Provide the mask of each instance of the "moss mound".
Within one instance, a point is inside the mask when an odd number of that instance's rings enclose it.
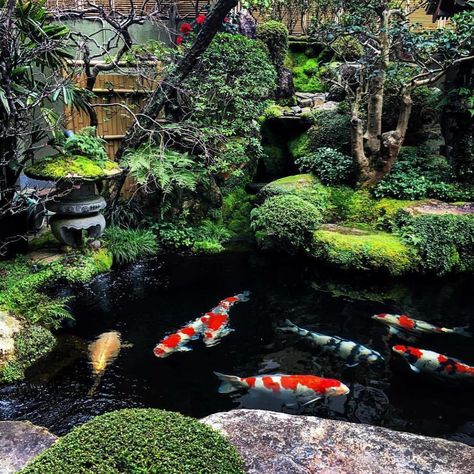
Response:
[[[374,271],[385,271],[393,275],[399,275],[416,271],[419,264],[419,260],[414,249],[400,240],[397,236],[383,232],[369,232],[337,226],[327,226],[323,229],[317,230],[314,234],[314,247],[312,255],[345,269],[369,270]]]
[[[68,433],[20,472],[24,474],[37,474],[126,473],[187,474],[195,473],[224,474],[243,474],[242,462],[234,447],[216,431],[193,419],[176,413],[153,409],[127,409],[103,414]]]
[[[116,162],[108,160],[102,165],[95,160],[84,156],[75,156],[57,155],[44,158],[26,168],[25,173],[33,177],[51,180],[57,180],[67,178],[97,179],[114,176],[121,173],[121,169]]]
[[[303,52],[290,52],[288,56],[287,64],[293,73],[294,84],[296,91],[314,93],[321,92],[323,88],[319,75],[320,64],[317,57],[309,57]]]

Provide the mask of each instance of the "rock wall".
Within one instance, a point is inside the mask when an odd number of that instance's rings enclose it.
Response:
[[[236,447],[244,459],[248,474],[373,474],[377,473],[394,474],[464,474],[473,472],[474,448],[460,443],[406,433],[393,431],[385,428],[305,416],[298,416],[259,410],[235,410],[228,412],[214,414],[203,419],[203,422],[221,431]]]

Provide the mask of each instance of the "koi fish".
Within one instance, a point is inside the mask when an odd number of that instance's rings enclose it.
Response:
[[[230,319],[228,313],[231,307],[238,302],[245,302],[249,300],[250,293],[247,291],[225,299],[219,302],[217,306],[200,318],[200,320],[204,326],[204,330],[203,339],[206,346],[211,347],[219,343],[222,338],[234,331],[228,327]]]
[[[349,388],[341,382],[337,380],[308,375],[266,375],[243,378],[236,376],[223,374],[214,372],[221,382],[218,393],[230,393],[242,390],[250,390],[263,393],[272,394],[277,394],[283,398],[295,399],[304,406],[308,405],[324,397],[344,395],[349,393]]]
[[[176,332],[167,336],[160,341],[153,350],[154,355],[159,358],[163,358],[167,357],[173,353],[178,351],[183,352],[191,351],[192,349],[187,345],[190,341],[198,338],[205,327],[199,318],[183,327]]]
[[[360,362],[365,361],[369,363],[375,363],[383,360],[383,356],[379,353],[361,344],[335,336],[333,337],[319,333],[310,331],[303,328],[299,327],[287,319],[285,322],[286,326],[278,328],[283,331],[297,334],[319,347],[324,351],[334,353],[339,357],[345,360],[348,367],[356,367]]]
[[[410,367],[413,372],[418,373],[423,372],[444,377],[456,379],[469,379],[474,381],[474,368],[455,359],[435,352],[403,345],[395,345],[392,349],[395,353],[399,354],[407,360]]]
[[[405,315],[395,315],[383,313],[372,316],[373,319],[387,325],[392,328],[413,333],[424,334],[454,334],[466,337],[472,337],[472,334],[467,331],[465,327],[459,327],[449,328],[433,325],[425,321],[413,319]],[[397,332],[392,330],[391,334],[400,334]]]
[[[107,368],[117,357],[120,351],[122,346],[120,333],[117,331],[110,331],[99,335],[96,340],[89,345],[89,358],[93,376],[94,376],[94,382],[87,395],[92,396],[99,384],[101,379]]]

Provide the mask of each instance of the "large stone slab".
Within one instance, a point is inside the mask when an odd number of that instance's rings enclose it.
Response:
[[[21,330],[22,326],[20,322],[15,318],[0,310],[0,367],[9,360],[13,358],[15,349],[14,346],[14,335]]]
[[[26,464],[55,442],[57,437],[44,428],[35,425],[29,422],[15,421],[4,421],[0,423],[0,474],[8,474],[16,472],[23,468]]]
[[[243,456],[248,474],[373,474],[377,473],[392,474],[465,474],[473,472],[474,458],[474,449],[461,443],[389,430],[384,428],[305,416],[297,416],[261,410],[235,410],[228,412],[214,414],[203,419],[203,422],[221,431],[236,447]]]

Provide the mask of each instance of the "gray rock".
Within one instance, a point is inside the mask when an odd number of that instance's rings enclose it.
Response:
[[[305,98],[310,98],[310,99],[315,95],[314,93],[300,92],[296,92],[295,95],[298,98],[307,99]]]
[[[21,330],[22,326],[20,322],[15,318],[7,314],[6,312],[0,311],[0,367],[14,357],[15,348],[14,345],[14,338],[15,334]]]
[[[55,442],[57,437],[44,428],[34,425],[30,422],[14,421],[4,421],[0,423],[0,474],[8,474],[16,472],[24,467],[30,461]]]
[[[224,413],[217,413],[202,419],[203,422],[219,430],[232,442],[243,457],[248,474],[376,474],[383,473],[406,474],[410,473],[423,474],[465,474],[471,472],[474,456],[474,448],[460,443],[395,431],[379,427],[304,416],[298,416],[259,410],[235,410]]]
[[[313,105],[313,100],[310,98],[299,98],[298,101],[298,105],[303,108],[306,107],[312,107]]]
[[[293,113],[297,114],[301,113],[301,109],[302,110],[300,106],[292,106],[291,109]]]

